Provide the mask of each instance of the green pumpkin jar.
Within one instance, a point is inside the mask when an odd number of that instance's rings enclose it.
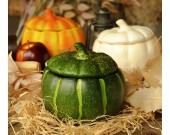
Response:
[[[103,115],[115,115],[119,112],[124,99],[125,88],[125,84],[123,75],[115,62],[111,57],[103,53],[98,53],[86,50],[84,45],[80,43],[75,44],[76,51],[70,52],[65,52],[60,54],[53,57],[47,61],[47,65],[44,71],[42,81],[42,90],[45,106],[47,110],[53,113],[60,119],[71,117],[74,119],[94,119],[98,116]]]

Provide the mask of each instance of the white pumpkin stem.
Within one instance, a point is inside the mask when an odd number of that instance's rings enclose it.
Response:
[[[131,29],[128,25],[123,19],[118,19],[120,20],[116,21],[116,23],[120,28],[119,32],[120,31],[126,31]]]

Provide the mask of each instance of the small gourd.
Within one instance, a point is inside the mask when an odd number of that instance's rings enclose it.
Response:
[[[58,16],[55,16],[51,9],[46,9],[45,12],[45,16],[35,16],[26,21],[24,30],[22,36],[21,44],[23,44],[27,42],[28,40],[31,42],[40,42],[44,44],[48,50],[49,53],[51,57],[64,51],[70,51],[74,50],[74,43],[79,42],[85,43],[85,36],[83,31],[79,24],[78,24],[72,20],[71,19]]]
[[[42,81],[42,91],[46,109],[50,111],[60,119],[71,117],[75,119],[94,119],[98,116],[103,115],[115,115],[119,112],[122,105],[124,99],[125,89],[125,82],[124,77],[122,73],[113,59],[109,56],[103,53],[97,53],[90,51],[86,50],[85,46],[80,43],[77,43],[74,45],[77,51],[60,53],[60,54],[53,57],[47,61],[47,66],[44,71]]]
[[[95,41],[93,45],[93,51],[98,52],[103,52],[109,55],[116,61],[120,68],[124,69],[133,68],[138,68],[142,69],[148,60],[156,57],[160,55],[161,53],[161,47],[159,42],[157,38],[154,34],[152,30],[147,27],[143,26],[136,25],[132,26],[127,25],[125,21],[121,19],[116,22],[116,24],[120,27],[115,27],[111,29],[101,32],[97,39]]]

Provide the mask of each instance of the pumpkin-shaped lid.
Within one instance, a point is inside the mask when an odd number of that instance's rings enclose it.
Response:
[[[27,21],[25,23],[25,27],[29,29],[40,31],[61,31],[66,29],[70,29],[75,27],[79,27],[77,26],[79,25],[72,20],[71,19],[58,16],[55,16],[53,12],[51,11],[53,10],[47,9],[45,11],[45,16],[35,16],[31,18]]]
[[[131,26],[127,25],[127,24],[123,19],[119,19],[116,23],[119,27],[115,27],[111,29],[107,30],[104,31],[100,33],[97,39],[99,42],[111,44],[132,44],[146,41],[152,38],[154,35],[153,31],[147,27],[143,26],[135,25]]]
[[[67,52],[61,53],[53,57],[47,61],[47,68],[52,72],[62,76],[79,78],[83,78],[90,77],[88,78],[97,77],[102,77],[113,73],[116,72],[116,71],[118,67],[116,63],[111,57],[104,53],[98,53],[86,50],[85,46],[81,43],[79,42],[74,45],[76,49],[76,51],[71,52]]]

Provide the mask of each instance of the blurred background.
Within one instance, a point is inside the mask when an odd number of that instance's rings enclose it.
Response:
[[[143,25],[148,27],[152,29],[159,38],[162,34],[162,0],[8,0],[8,31],[9,35],[17,34],[17,36],[19,35],[21,30],[23,26],[23,22],[24,22],[28,19],[33,16],[39,15],[43,15],[44,13],[44,9],[48,7],[52,8],[56,15],[65,16],[63,17],[71,18],[77,22],[85,29],[87,25],[88,20],[94,19],[96,10],[100,7],[104,7],[110,10],[112,13],[113,18],[115,21],[120,18],[124,19],[128,24],[133,25],[137,24],[138,25]]]

